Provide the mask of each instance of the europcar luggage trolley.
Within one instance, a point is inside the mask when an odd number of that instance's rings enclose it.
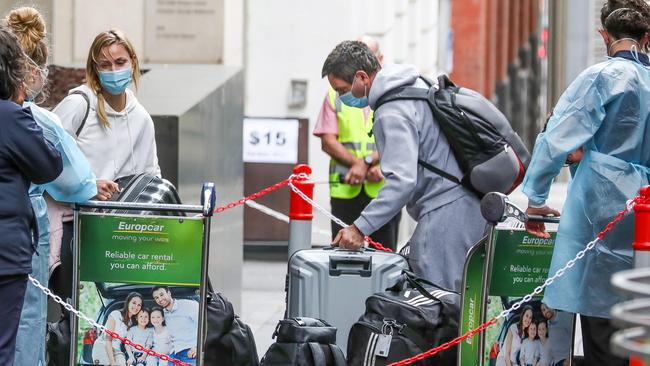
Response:
[[[186,312],[198,311],[196,324],[187,324],[190,334],[196,331],[196,354],[197,366],[202,364],[202,345],[206,329],[204,320],[211,217],[215,206],[215,188],[213,183],[204,183],[201,193],[201,205],[129,203],[125,202],[93,201],[76,205],[74,211],[73,282],[75,286],[73,293],[73,306],[100,324],[106,325],[110,314],[116,311],[127,317],[143,308],[164,307],[166,299],[154,299],[152,290],[160,286]],[[71,318],[72,333],[70,365],[108,364],[106,343],[112,341],[86,323],[80,324],[76,317]],[[154,325],[151,320],[135,316],[135,320]],[[130,309],[131,301],[136,305]],[[141,297],[139,303],[134,297]]]
[[[471,249],[467,256],[464,272],[460,329],[460,334],[465,334],[512,305],[543,283],[547,278],[555,240],[555,230],[548,230],[551,235],[551,239],[540,239],[528,234],[523,227],[523,223],[529,220],[557,224],[560,218],[554,217],[530,216],[509,201],[506,196],[499,193],[489,193],[481,201],[481,212],[490,225],[489,233]],[[505,340],[510,327],[518,322],[523,308],[515,312],[505,319],[460,343],[458,351],[458,366],[492,366],[506,364],[498,358],[508,357],[505,353]],[[527,304],[533,307],[533,316],[537,321],[543,318],[540,298],[535,298]],[[571,316],[566,327],[573,328],[573,316]],[[567,323],[567,316],[562,316],[563,322]],[[510,225],[503,224],[507,219]]]

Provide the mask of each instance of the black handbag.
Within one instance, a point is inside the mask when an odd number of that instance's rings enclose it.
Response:
[[[269,349],[261,360],[261,366],[345,366],[346,362],[342,351],[336,344],[336,328],[319,319],[303,317],[298,317],[280,320],[273,335],[276,341]]]
[[[369,297],[366,301],[366,311],[352,327],[348,340],[348,365],[371,365],[382,366],[408,358],[438,346],[457,337],[460,313],[460,295],[456,292],[445,289],[417,277],[410,272],[404,271],[401,280],[393,287]],[[434,356],[413,364],[415,365],[456,365],[457,347],[452,347]]]

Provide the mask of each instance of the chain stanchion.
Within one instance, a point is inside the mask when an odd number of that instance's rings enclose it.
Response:
[[[309,197],[297,187],[293,183],[289,182],[288,185],[290,189],[300,197],[326,216],[331,220],[340,226],[344,228],[350,226],[332,214]],[[367,235],[364,239],[369,245],[378,250],[388,252],[392,252],[392,250],[373,240]]]

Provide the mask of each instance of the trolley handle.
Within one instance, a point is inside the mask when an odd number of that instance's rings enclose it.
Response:
[[[560,217],[558,216],[552,216],[532,215],[527,215],[528,220],[526,221],[537,222],[552,223],[556,223],[556,224],[560,222]]]
[[[524,223],[529,221],[551,223],[559,223],[561,217],[555,216],[529,215],[523,210],[509,200],[507,196],[498,192],[491,192],[486,194],[481,201],[481,212],[483,216],[490,224],[495,225],[500,222],[502,222],[507,218],[514,218]]]

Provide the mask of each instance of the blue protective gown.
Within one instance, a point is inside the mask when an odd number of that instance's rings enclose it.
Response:
[[[621,52],[608,60],[590,67],[579,75],[561,97],[555,108],[545,133],[540,134],[535,145],[531,162],[523,183],[523,191],[534,205],[546,202],[552,181],[559,172],[568,154],[580,147],[584,147],[584,157],[575,170],[563,209],[550,269],[550,276],[561,268],[591,241],[625,206],[627,200],[637,196],[641,187],[648,184],[650,173],[650,82],[650,72],[646,55],[631,56],[630,52]],[[545,290],[544,301],[553,308],[586,315],[609,318],[611,306],[625,299],[611,288],[610,279],[613,273],[632,268],[633,216],[628,214],[622,222],[569,270]]]
[[[95,176],[88,162],[74,140],[62,127],[58,116],[32,103],[27,102],[23,107],[29,107],[37,124],[42,128],[44,137],[60,152],[63,160],[63,172],[53,181],[43,185],[31,185],[29,191],[31,202],[37,222],[38,232],[38,241],[37,250],[32,259],[32,276],[47,287],[48,281],[49,233],[49,222],[47,212],[47,206],[43,195],[45,191],[57,201],[68,202],[85,202],[96,195],[96,181]],[[27,288],[16,341],[16,348],[15,365],[31,365],[38,366],[45,365],[45,325],[47,313],[47,297],[37,288],[29,283]]]

